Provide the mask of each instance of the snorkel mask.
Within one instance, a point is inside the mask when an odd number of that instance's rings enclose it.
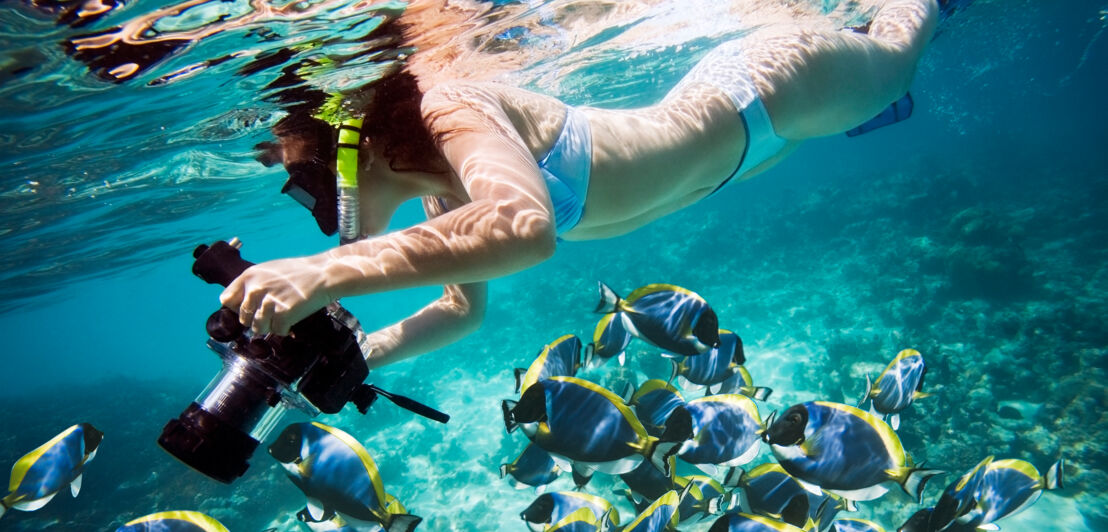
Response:
[[[287,194],[310,211],[324,235],[330,236],[338,232],[341,245],[358,240],[360,227],[359,220],[358,183],[357,176],[359,164],[358,150],[363,122],[363,118],[349,118],[340,122],[336,150],[336,170],[333,178],[329,169],[317,161],[304,161],[286,165],[289,176],[281,191]]]

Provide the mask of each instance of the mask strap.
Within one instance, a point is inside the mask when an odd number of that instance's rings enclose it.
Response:
[[[363,122],[363,118],[351,118],[342,121],[339,127],[338,141],[336,152],[336,173],[338,222],[340,239],[341,244],[357,241],[360,232],[358,194],[358,152]]]

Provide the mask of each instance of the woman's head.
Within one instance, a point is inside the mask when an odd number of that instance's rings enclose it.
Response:
[[[362,205],[362,213],[391,200],[384,197],[390,184],[380,181],[391,180],[407,194],[412,189],[396,180],[425,179],[428,175],[437,176],[440,182],[450,171],[423,119],[420,108],[424,90],[434,82],[427,79],[448,70],[442,63],[442,58],[454,55],[434,52],[450,47],[442,37],[444,28],[456,27],[460,20],[468,20],[468,15],[435,0],[411,1],[400,16],[386,21],[365,37],[365,45],[359,55],[384,64],[400,65],[383,77],[343,97],[343,104],[364,117],[359,152],[359,186],[362,198],[372,194]],[[333,235],[337,227],[332,205],[336,196],[334,166],[336,154],[337,127],[317,117],[321,106],[330,97],[300,83],[299,68],[285,70],[292,79],[283,80],[284,86],[293,86],[297,95],[284,98],[289,102],[288,115],[272,128],[278,142],[258,145],[264,149],[258,160],[268,165],[282,163],[291,174],[285,190],[311,209],[322,231]],[[388,209],[396,206],[380,205],[372,218],[380,220]],[[317,193],[327,197],[321,201],[312,200]]]
[[[448,169],[422,119],[420,108],[422,94],[414,76],[403,69],[366,88],[356,99],[365,102],[360,111],[364,118],[359,149],[360,169],[358,182],[370,190],[380,190],[384,176],[394,180],[406,174],[427,173],[446,173]],[[329,236],[337,230],[335,167],[337,127],[305,111],[292,111],[272,128],[278,143],[259,145],[265,150],[258,160],[270,164],[281,163],[290,174],[282,192],[289,194],[311,210],[321,230]],[[391,202],[393,198],[370,198],[370,204],[362,207],[373,208],[376,199]],[[396,208],[382,205],[386,209]]]

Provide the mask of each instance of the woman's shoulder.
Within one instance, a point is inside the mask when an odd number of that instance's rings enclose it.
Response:
[[[557,98],[503,83],[487,81],[449,81],[438,83],[424,94],[424,108],[463,104],[478,105],[494,104],[506,110],[524,110],[530,108],[542,110],[552,108],[560,108],[565,105]]]
[[[432,122],[439,122],[432,130],[444,128],[448,130],[465,129],[473,124],[469,120],[479,119],[497,123],[494,129],[510,125],[520,136],[531,151],[537,153],[549,148],[564,119],[566,104],[553,97],[502,83],[462,81],[438,84],[424,95],[423,114]],[[478,113],[464,113],[471,118],[465,119],[459,113],[456,120],[446,117],[460,110],[476,110]]]

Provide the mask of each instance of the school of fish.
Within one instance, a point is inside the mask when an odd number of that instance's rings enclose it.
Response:
[[[519,456],[499,467],[500,476],[517,489],[533,489],[536,497],[518,505],[523,524],[532,530],[571,532],[674,532],[682,523],[713,519],[709,532],[795,531],[884,532],[881,524],[838,515],[856,510],[856,502],[875,500],[896,485],[921,505],[927,480],[944,473],[916,465],[897,437],[901,414],[915,401],[929,396],[923,389],[926,366],[921,352],[904,348],[873,381],[867,376],[866,391],[858,405],[813,400],[762,416],[759,406],[773,391],[757,385],[748,370],[742,338],[719,325],[717,314],[703,297],[688,289],[668,284],[650,284],[632,291],[625,299],[600,282],[599,320],[589,345],[569,333],[544,346],[527,368],[515,369],[515,397],[502,402],[503,423],[510,434],[518,429],[527,439]],[[412,532],[423,522],[389,492],[369,451],[351,434],[317,421],[288,424],[267,448],[305,498],[305,507],[294,515],[308,530]],[[1025,460],[988,457],[949,484],[933,504],[921,508],[896,530],[911,532],[997,530],[997,522],[1034,504],[1044,491],[1062,488],[1064,463],[1061,458],[1042,473]],[[8,493],[0,501],[0,520],[8,510],[35,511],[66,490],[76,498],[86,471],[105,435],[89,423],[78,423],[26,454],[13,465]],[[189,510],[169,510],[131,519],[115,532],[227,532],[227,528],[210,516]],[[649,378],[639,384],[636,373],[625,367],[627,348],[635,338],[660,350],[672,367],[667,379]],[[597,473],[618,476],[622,487],[607,493],[626,498],[637,514],[624,525],[616,506],[601,493],[589,493],[590,480]],[[564,473],[570,474],[574,490],[546,491]],[[767,446],[774,461],[744,470]],[[678,475],[678,461],[704,474]],[[587,371],[602,378],[582,378]],[[687,393],[705,393],[689,400]]]

